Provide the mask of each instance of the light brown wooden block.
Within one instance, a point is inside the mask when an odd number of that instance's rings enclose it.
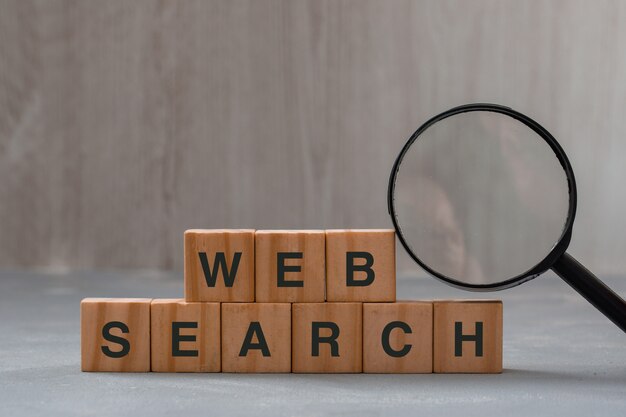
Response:
[[[255,238],[256,302],[323,302],[325,298],[325,232],[320,230],[267,230],[256,232]]]
[[[220,351],[221,347],[220,318],[220,303],[210,303],[186,302],[180,299],[154,299],[151,304],[151,360],[153,372],[219,372],[221,368]]]
[[[434,301],[434,373],[502,373],[502,302],[498,300],[460,300],[458,301]]]
[[[184,292],[186,301],[225,302],[254,302],[254,230],[235,229],[211,230],[193,229],[185,231],[184,240]]]
[[[81,301],[81,371],[144,372],[150,371],[150,305],[151,299],[113,298],[86,298]]]
[[[292,341],[292,371],[296,373],[360,373],[362,369],[362,303],[294,303],[292,307],[293,336]]]
[[[433,307],[432,302],[407,301],[394,303],[363,303],[363,372],[368,373],[432,373],[433,315]]]
[[[291,371],[291,303],[223,303],[222,307],[222,372],[277,372],[287,373]]]
[[[395,258],[395,232],[391,230],[326,230],[326,237],[327,291],[326,298],[328,302],[342,301],[385,302],[395,301],[396,293]]]

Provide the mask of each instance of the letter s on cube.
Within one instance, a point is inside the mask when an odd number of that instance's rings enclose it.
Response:
[[[150,371],[150,307],[151,299],[107,298],[86,298],[81,301],[81,371],[144,372]]]

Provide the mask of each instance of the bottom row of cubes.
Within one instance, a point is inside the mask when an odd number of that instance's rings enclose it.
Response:
[[[81,347],[83,371],[145,372],[213,372],[382,373],[421,373],[442,372],[498,373],[502,371],[502,302],[494,300],[413,301],[384,303],[215,303],[187,302],[177,299],[92,299],[84,299],[81,304]]]

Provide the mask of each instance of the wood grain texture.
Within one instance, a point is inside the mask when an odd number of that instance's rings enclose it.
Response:
[[[0,0],[0,266],[183,268],[182,231],[193,227],[308,228],[353,228],[390,227],[385,197],[389,173],[396,155],[412,132],[432,115],[464,102],[495,102],[511,106],[541,122],[562,143],[574,167],[579,191],[579,207],[571,251],[598,274],[626,272],[626,234],[614,231],[626,229],[626,196],[623,191],[626,120],[622,115],[626,102],[626,5],[620,0],[527,2],[514,1],[306,0],[113,1],[29,0]],[[407,263],[414,274],[419,268]]]
[[[326,286],[327,290],[326,299],[330,302],[391,302],[396,300],[396,266],[395,233],[393,229],[381,229],[343,230],[326,230]]]
[[[185,255],[184,270],[184,293],[186,301],[221,302],[253,302],[255,297],[254,256],[254,230],[234,229],[216,229],[212,230],[196,229],[185,230],[184,239],[184,251]],[[204,266],[200,257],[204,255]]]
[[[293,303],[292,308],[292,373],[362,373],[362,303],[326,303]],[[314,335],[318,337],[319,343],[314,343]]]
[[[500,300],[450,300],[452,301],[434,301],[433,342],[433,369],[435,373],[501,373],[503,368],[502,361],[503,327],[503,306]],[[482,341],[480,351],[476,340],[463,340],[464,337],[474,337],[482,333]],[[460,323],[460,328],[458,333],[456,323]],[[460,342],[461,344],[458,352],[456,345]],[[477,330],[478,325],[482,327],[482,331]],[[459,335],[459,340],[455,337]]]
[[[81,301],[80,309],[81,331],[81,371],[116,372],[150,372],[150,307],[151,299],[113,298],[86,298]],[[103,333],[107,334],[106,340]]]
[[[393,303],[363,303],[363,373],[432,373],[433,367],[433,302],[403,301]],[[389,355],[386,351],[383,343],[387,343],[387,348],[392,350],[396,356]],[[385,337],[385,328],[391,325],[390,329],[394,329],[387,332]],[[398,327],[398,323],[408,327]]]
[[[291,304],[287,303],[222,303],[222,372],[267,373],[291,373]],[[244,345],[248,347],[244,350]]]
[[[326,273],[325,260],[325,232],[321,230],[275,230],[273,231],[256,231],[255,238],[255,274],[256,302],[325,302]],[[278,259],[279,252],[290,256],[297,255],[297,258],[286,258]],[[279,261],[283,270],[279,278],[278,267]]]
[[[221,323],[220,314],[221,308],[219,303],[206,303],[186,302],[181,299],[154,299],[151,304],[151,371],[156,372],[221,372],[221,334],[220,327]],[[174,329],[174,323],[184,326]],[[175,343],[175,334],[180,341]]]

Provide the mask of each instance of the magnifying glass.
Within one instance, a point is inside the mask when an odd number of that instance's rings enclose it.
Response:
[[[532,119],[507,107],[491,104],[468,104],[451,109],[428,120],[409,138],[396,160],[391,173],[388,190],[389,211],[400,242],[412,258],[431,275],[455,287],[475,291],[489,291],[505,289],[521,284],[551,269],[626,333],[626,302],[565,251],[570,242],[576,210],[577,196],[574,174],[566,154],[553,136]]]

